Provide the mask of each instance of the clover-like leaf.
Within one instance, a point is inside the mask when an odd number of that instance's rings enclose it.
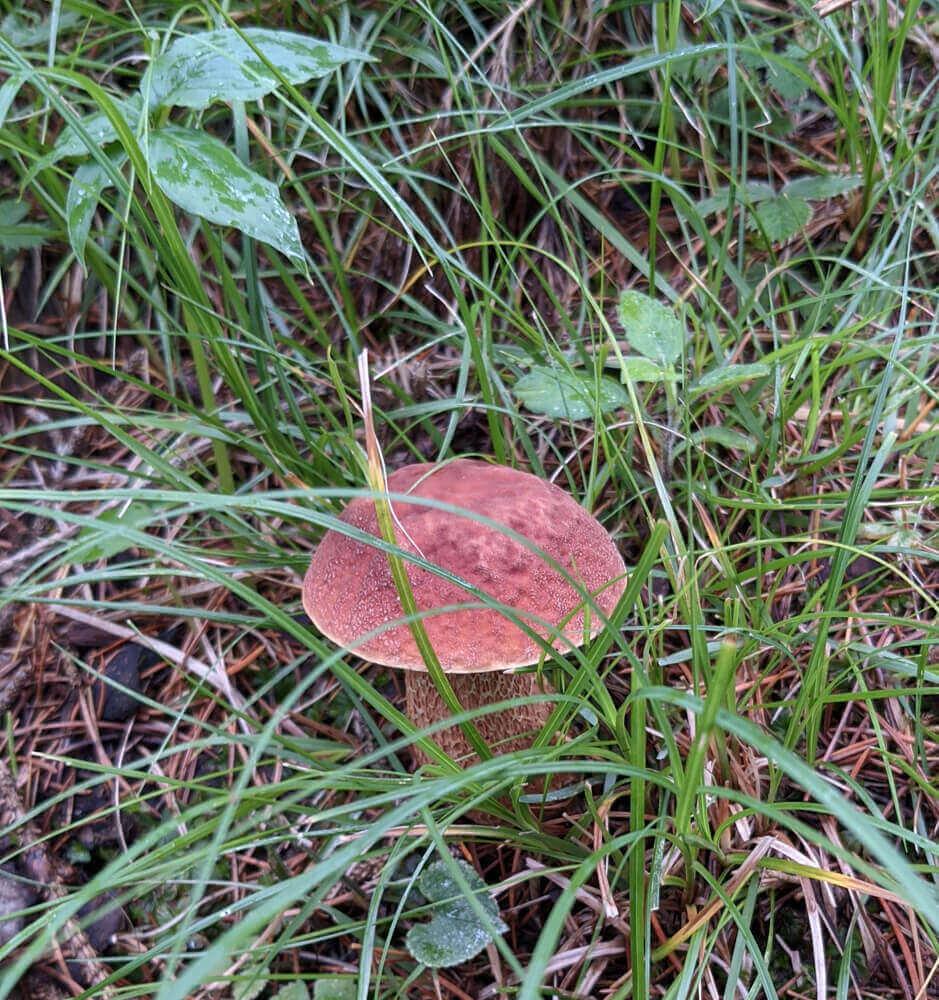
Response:
[[[775,197],[774,187],[763,181],[748,181],[737,185],[734,195],[736,204],[754,204]],[[703,198],[696,203],[696,207],[701,215],[708,215],[717,211],[725,211],[729,205],[730,188],[722,185],[713,195]]]
[[[812,209],[808,202],[801,198],[793,197],[787,194],[781,194],[776,197],[759,203],[754,210],[755,220],[750,221],[762,231],[771,243],[782,242],[789,239],[801,230],[812,218]]]
[[[303,250],[296,222],[282,202],[276,185],[245,166],[231,150],[210,134],[169,124],[153,131],[149,138],[148,162],[157,184],[169,199],[187,211],[224,226],[230,226],[273,247],[288,256],[303,259]]]
[[[416,925],[410,929],[406,937],[406,944],[413,957],[424,965],[435,968],[457,965],[474,957],[492,940],[492,932],[503,933],[509,928],[498,917],[498,906],[488,893],[486,884],[470,865],[459,859],[454,859],[452,863],[457,865],[473,893],[475,900],[489,919],[484,922],[473,904],[465,898],[448,862],[438,861],[427,866],[421,876],[419,883],[420,891],[432,905],[432,918],[429,923]]]
[[[518,379],[514,387],[514,393],[527,409],[557,419],[584,420],[594,416],[598,409],[600,413],[610,412],[625,406],[628,398],[620,385],[607,378],[602,378],[597,381],[591,376],[555,368],[537,367]]]
[[[685,329],[683,324],[671,309],[650,296],[636,291],[627,290],[622,293],[618,305],[618,315],[628,341],[635,350],[664,368],[675,363],[681,356],[685,340]]]
[[[214,101],[255,100],[276,89],[284,81],[294,85],[324,75],[351,61],[369,59],[365,53],[292,32],[262,28],[245,28],[240,31],[224,28],[184,35],[155,60],[150,73],[148,97],[151,108],[176,105],[197,109],[205,108]]]

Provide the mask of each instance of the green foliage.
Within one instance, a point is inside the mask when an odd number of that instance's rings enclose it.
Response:
[[[513,392],[527,409],[556,419],[579,420],[589,419],[597,412],[602,414],[614,411],[626,404],[626,394],[618,384],[607,378],[593,379],[586,375],[561,369],[535,367],[515,383]]]
[[[644,357],[659,365],[662,371],[668,370],[681,358],[686,338],[684,325],[671,309],[647,295],[633,291],[623,291],[618,302],[618,316],[629,344]]]
[[[313,1000],[356,1000],[357,990],[355,981],[349,978],[331,977],[317,980],[314,985]],[[291,998],[284,997],[280,1000],[291,1000]]]
[[[215,101],[252,101],[260,99],[285,83],[297,85],[331,73],[348,62],[367,58],[364,53],[292,32],[252,27],[237,29],[230,28],[194,33],[177,38],[169,48],[155,59],[142,87],[151,110],[177,105],[202,110]]]
[[[234,227],[246,235],[263,241],[300,262],[304,257],[296,222],[281,200],[275,185],[244,165],[223,143],[206,133],[169,125],[152,130],[149,136],[148,162],[153,178],[170,200],[185,210],[221,225]]]
[[[431,905],[431,921],[416,925],[409,930],[406,941],[408,949],[417,961],[434,968],[454,966],[472,958],[493,939],[493,934],[505,933],[509,928],[499,919],[497,903],[489,896],[485,883],[470,865],[458,858],[448,862],[441,860],[428,865],[421,874],[418,887]],[[463,884],[464,880],[473,898],[467,898]],[[453,871],[454,865],[462,878],[456,878]]]
[[[0,199],[0,252],[11,253],[19,250],[39,247],[53,236],[54,230],[48,225],[25,221],[29,210],[28,203],[11,198]]]
[[[249,27],[239,32],[232,29],[195,33],[178,38],[170,48],[154,60],[136,95],[113,103],[113,112],[98,111],[69,126],[39,166],[47,167],[63,159],[88,156],[93,146],[110,146],[120,138],[118,117],[129,131],[138,134],[144,119],[156,119],[156,113],[176,105],[202,111],[216,101],[255,101],[284,84],[298,84],[334,71],[349,61],[367,58],[362,53],[292,33]],[[141,145],[151,175],[169,199],[182,209],[220,225],[232,227],[302,262],[304,256],[296,221],[283,202],[275,185],[247,166],[219,140],[199,129],[174,125],[150,126]],[[105,170],[99,161],[80,165],[69,188],[67,210],[69,236],[75,253],[82,261],[91,221],[102,192],[127,158],[112,154],[112,170]]]

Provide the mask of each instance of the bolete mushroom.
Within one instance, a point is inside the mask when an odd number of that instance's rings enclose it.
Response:
[[[606,530],[564,490],[531,474],[478,460],[459,459],[439,464],[413,464],[388,475],[388,491],[434,500],[481,515],[528,539],[577,582],[576,586],[538,553],[507,534],[469,516],[393,499],[391,503],[399,546],[470,583],[516,613],[533,630],[561,650],[580,645],[603,627],[602,617],[612,612],[625,586],[625,564]],[[430,679],[411,630],[405,622],[383,627],[402,618],[403,613],[384,550],[330,529],[315,552],[303,584],[303,606],[322,634],[368,661],[406,670],[406,715],[420,728],[448,717],[448,711]],[[452,581],[407,561],[407,575],[422,621],[435,652],[461,706],[466,710],[540,692],[535,673],[518,674],[515,669],[538,662],[544,647],[498,609],[480,604],[477,597]],[[530,746],[530,731],[540,729],[553,708],[547,700],[477,717],[473,722],[483,739],[499,754]],[[341,520],[365,533],[381,536],[374,501],[356,497],[342,511]],[[473,753],[459,728],[454,726],[435,734],[438,745],[457,760]],[[585,591],[594,607],[585,614]]]

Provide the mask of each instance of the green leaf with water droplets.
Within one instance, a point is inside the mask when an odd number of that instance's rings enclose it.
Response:
[[[498,917],[498,906],[489,894],[486,884],[470,865],[458,858],[451,862],[437,861],[427,866],[421,876],[419,886],[421,892],[433,906],[431,922],[412,927],[406,936],[406,945],[414,958],[425,965],[435,968],[454,966],[472,958],[484,947],[492,941],[492,931],[502,934],[509,928]],[[467,900],[452,871],[451,864],[458,866],[476,901],[489,919],[484,922],[474,905]]]
[[[303,260],[303,251],[296,222],[283,203],[275,185],[243,164],[228,147],[207,133],[170,125],[153,131],[149,137],[148,160],[153,177],[165,195],[183,209],[219,225],[230,226],[273,247],[288,256]]]
[[[673,365],[681,356],[685,339],[685,326],[672,309],[646,294],[630,290],[622,292],[618,305],[618,315],[628,342],[638,352],[664,368]]]
[[[155,60],[150,73],[148,97],[151,108],[175,105],[201,109],[216,101],[249,101],[261,98],[285,82],[296,85],[326,74],[351,61],[370,59],[367,54],[293,32],[262,28],[245,28],[240,31],[225,28],[183,36]]]
[[[53,148],[39,163],[44,167],[63,158],[87,155],[93,147],[106,145],[117,140],[118,136],[115,126],[105,112],[97,111],[81,118],[81,129],[70,124],[63,129]],[[136,94],[125,100],[111,98],[118,113],[132,131],[137,131],[141,109],[141,98]]]
[[[81,266],[85,268],[85,249],[92,220],[104,189],[113,183],[111,175],[98,161],[90,161],[80,165],[75,172],[69,185],[66,201],[66,218],[69,242]],[[125,154],[121,153],[113,158],[116,169],[120,169],[126,159]]]
[[[639,355],[630,355],[622,358],[622,362],[615,358],[612,362],[620,368],[621,380],[624,384],[628,380],[635,382],[673,382],[677,380],[677,374],[671,366],[663,367],[658,363],[646,357]]]
[[[536,367],[517,381],[514,387],[515,394],[525,407],[533,412],[544,414],[555,419],[584,420],[593,417],[598,410],[602,413],[610,412],[625,406],[628,398],[621,386],[607,378],[596,380],[591,376],[556,368]]]

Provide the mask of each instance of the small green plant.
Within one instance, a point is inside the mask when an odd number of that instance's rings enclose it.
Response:
[[[600,378],[597,383],[589,374],[553,367],[537,366],[518,379],[514,387],[515,394],[523,405],[531,411],[556,419],[583,420],[593,417],[597,409],[601,414],[614,411],[626,405],[627,397],[621,386],[607,378]]]
[[[218,101],[239,102],[258,100],[283,85],[294,85],[328,74],[349,61],[367,59],[363,53],[289,32],[259,28],[233,29],[225,28],[182,36],[151,62],[137,93],[124,100],[110,98],[102,92],[98,95],[102,109],[68,125],[49,154],[36,163],[36,171],[66,159],[82,159],[69,185],[67,200],[68,239],[81,262],[92,219],[103,193],[129,163],[125,147],[131,134],[139,143],[153,180],[171,202],[189,212],[262,241],[300,262],[304,256],[296,221],[280,198],[277,186],[243,163],[225,144],[201,129],[166,122],[168,112],[176,105],[199,111]]]
[[[864,179],[857,175],[816,174],[800,177],[788,182],[778,189],[763,181],[749,181],[737,188],[732,202],[730,187],[725,187],[698,202],[696,208],[702,217],[724,210],[735,202],[742,203],[746,211],[746,224],[749,229],[758,232],[768,244],[782,243],[792,238],[811,222],[814,212],[811,202],[822,201],[848,194],[861,187]]]
[[[454,966],[472,958],[493,940],[493,933],[503,933],[509,928],[499,919],[497,903],[489,896],[486,884],[470,865],[458,858],[449,862],[441,860],[427,866],[420,877],[419,889],[431,904],[432,916],[430,922],[412,927],[407,935],[406,944],[413,957],[425,965],[435,968]],[[471,891],[472,899],[468,898],[462,885],[464,881]],[[455,864],[462,878],[457,879],[452,871]]]
[[[357,987],[354,979],[347,977],[326,977],[315,981],[313,996],[314,1000],[355,1000],[357,993]],[[279,996],[279,1000],[288,1000],[287,996]]]

